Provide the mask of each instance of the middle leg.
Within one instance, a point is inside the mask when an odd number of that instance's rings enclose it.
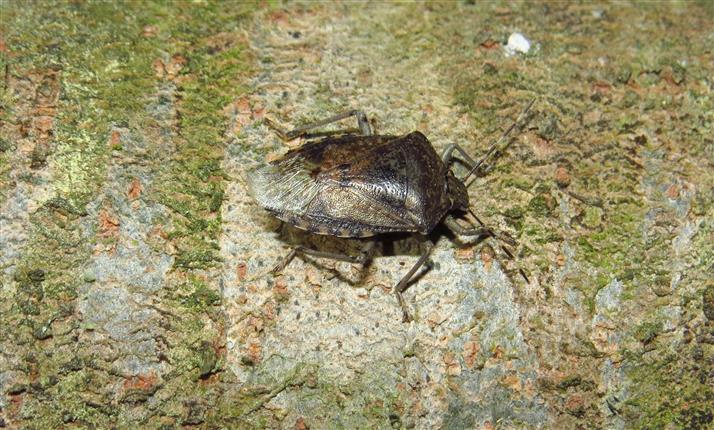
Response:
[[[412,267],[402,278],[394,289],[398,302],[402,309],[403,315],[402,322],[408,322],[412,320],[407,306],[402,294],[409,287],[409,283],[417,271],[427,260],[434,245],[428,238],[424,243],[422,254],[417,262]]]

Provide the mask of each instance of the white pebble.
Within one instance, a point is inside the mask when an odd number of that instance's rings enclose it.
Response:
[[[509,36],[507,45],[505,46],[505,50],[506,56],[511,56],[517,53],[527,53],[530,49],[531,44],[529,40],[524,37],[521,33],[513,33]]]

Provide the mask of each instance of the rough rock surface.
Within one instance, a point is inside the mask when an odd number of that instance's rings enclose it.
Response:
[[[0,9],[0,247],[0,428],[544,428],[711,428],[714,424],[714,284],[711,279],[714,251],[714,114],[713,83],[714,9],[706,3],[628,5],[436,4],[253,4],[189,3],[147,4],[3,2]],[[418,238],[386,237],[368,267],[314,258],[297,258],[277,277],[268,272],[296,243],[350,254],[363,244],[309,235],[282,225],[254,204],[245,187],[245,172],[302,142],[281,142],[264,123],[266,115],[289,128],[348,109],[363,108],[380,135],[422,130],[438,151],[455,141],[477,158],[535,97],[530,124],[469,189],[475,212],[487,225],[516,239],[515,260],[508,259],[501,242],[457,237],[438,228],[429,266],[405,294],[416,320],[405,325],[391,288],[419,256]],[[505,43],[517,31],[531,43],[528,52],[506,52]]]

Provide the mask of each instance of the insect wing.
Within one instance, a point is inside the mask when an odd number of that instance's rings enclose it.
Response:
[[[390,140],[392,136],[362,136],[348,135],[329,138],[314,142],[308,142],[301,147],[290,151],[282,158],[250,172],[247,179],[249,191],[258,204],[272,212],[278,213],[287,212],[299,216],[304,214],[315,197],[329,185],[318,179],[321,173],[329,170],[340,164],[349,163],[351,158],[360,157],[373,148],[381,145]]]
[[[331,212],[334,217],[348,219],[378,228],[387,228],[402,231],[410,231],[413,226],[405,215],[405,203],[408,187],[408,159],[402,150],[392,142],[363,155],[349,164],[343,164],[321,174],[325,182],[332,182],[335,194],[340,196],[334,199],[334,204],[324,208]]]
[[[446,183],[446,168],[425,136],[417,131],[395,139],[353,161],[348,168],[330,170],[331,179],[349,190],[356,200],[350,210],[356,220],[378,227],[392,228],[388,231],[419,231],[425,233],[431,230],[450,208],[448,198],[444,191]],[[359,206],[368,205],[370,210]]]
[[[304,159],[292,157],[262,167],[249,173],[248,178],[248,187],[251,194],[259,205],[273,212],[288,212],[297,215],[301,215],[320,192],[321,186],[310,176],[314,166]]]
[[[362,237],[390,231],[415,231],[414,226],[405,215],[403,210],[406,191],[407,157],[391,144],[400,140],[392,136],[345,136],[310,143],[288,153],[281,159],[251,172],[248,176],[249,190],[258,203],[279,218],[289,223],[313,232],[348,237]]]

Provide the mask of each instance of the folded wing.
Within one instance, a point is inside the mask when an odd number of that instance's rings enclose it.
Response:
[[[383,136],[344,136],[340,138],[330,138],[309,144],[290,152],[284,157],[249,174],[249,187],[257,202],[277,217],[291,224],[318,234],[326,234],[344,237],[364,237],[387,232],[408,232],[424,230],[424,226],[410,209],[409,201],[414,198],[415,190],[410,190],[410,169],[418,168],[408,146],[413,143],[403,137]],[[428,150],[434,152],[424,137]]]

